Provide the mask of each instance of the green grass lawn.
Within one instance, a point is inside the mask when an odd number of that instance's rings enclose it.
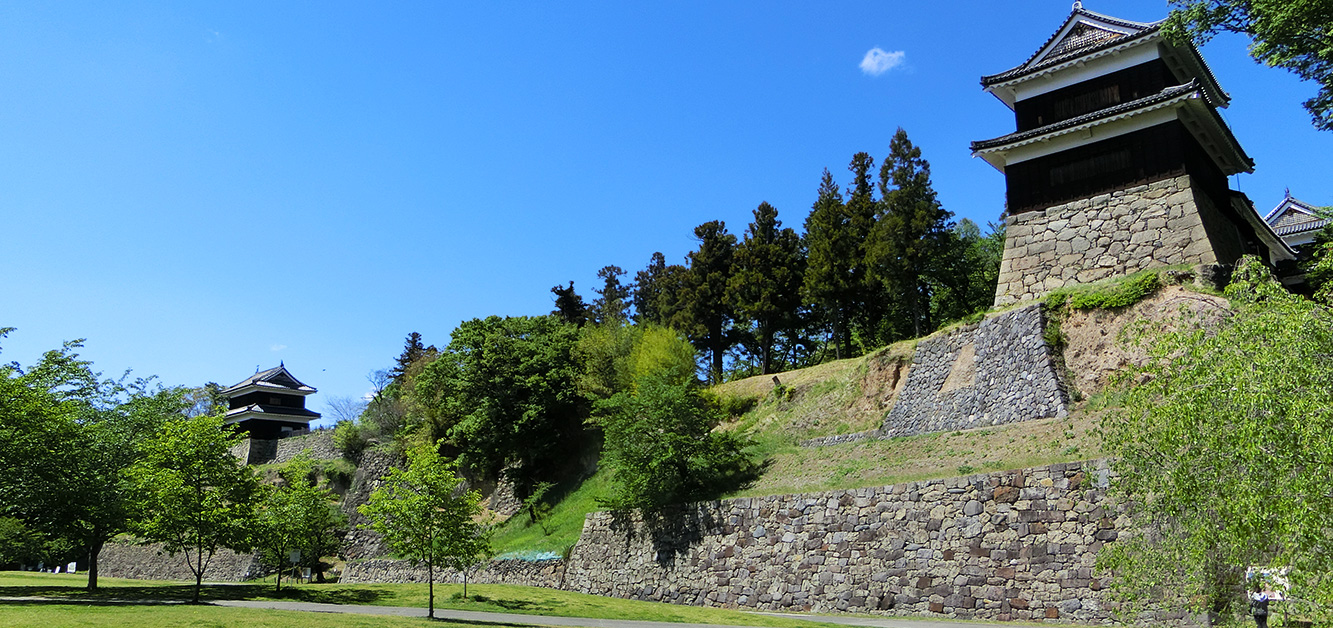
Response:
[[[360,615],[183,605],[103,605],[0,602],[0,625],[10,628],[85,628],[115,626],[132,626],[136,628],[374,628],[439,625],[424,618],[385,617]],[[494,625],[463,622],[448,622],[455,627],[494,628]]]
[[[509,585],[468,585],[469,599],[461,599],[462,585],[436,584],[436,608],[558,616],[792,628],[812,628],[826,624],[718,609],[618,599],[557,590]],[[427,607],[427,584],[314,584],[284,585],[282,595],[276,595],[271,579],[262,583],[220,584],[204,585],[200,600],[279,600],[342,604],[364,604],[413,607]],[[84,588],[87,578],[80,574],[44,574],[28,572],[0,572],[0,597],[39,597],[87,600],[184,601],[191,598],[194,583],[101,578],[99,591],[90,595]],[[0,611],[14,606],[0,603]],[[152,609],[168,608],[153,605]],[[0,625],[12,625],[1,620]]]
[[[560,557],[578,541],[586,514],[601,509],[597,503],[597,498],[609,496],[611,489],[609,474],[606,469],[599,469],[595,475],[585,481],[556,504],[546,516],[544,521],[534,524],[526,511],[516,514],[498,528],[492,539],[492,547],[497,554],[516,551],[551,552]]]

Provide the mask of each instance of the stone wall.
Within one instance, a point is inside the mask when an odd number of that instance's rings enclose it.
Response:
[[[365,558],[379,557],[386,554],[381,537],[372,530],[360,528],[364,524],[368,524],[369,520],[358,512],[357,508],[368,502],[371,492],[381,484],[381,478],[388,474],[389,470],[402,462],[399,458],[388,452],[375,449],[367,449],[363,453],[350,489],[343,499],[342,512],[348,517],[349,531],[343,540],[343,554],[349,562]]]
[[[510,584],[558,589],[562,588],[565,571],[565,561],[556,559],[536,561],[514,560],[494,560],[468,574],[468,583]],[[383,558],[376,558],[348,563],[340,582],[348,583],[401,582],[427,582],[427,569],[423,566],[412,566],[406,561]],[[463,579],[461,572],[450,569],[436,569],[436,581],[462,583]]]
[[[1092,571],[1098,548],[1116,539],[1128,521],[1105,495],[1107,464],[1097,461],[843,491],[741,499],[694,504],[659,518],[603,512],[589,514],[565,571],[563,589],[626,598],[771,611],[866,612],[996,620],[1071,620],[1096,623],[1110,618],[1103,591],[1106,582]]]
[[[185,555],[180,553],[173,555],[166,553],[161,544],[140,545],[123,542],[112,542],[106,544],[99,555],[99,575],[110,577],[164,580],[194,580],[194,576],[187,565]],[[228,550],[219,550],[213,557],[204,574],[204,581],[238,582],[266,573],[255,555],[234,553]]]
[[[1061,204],[1046,209],[1019,214],[1006,218],[1006,240],[994,305],[1000,306],[1036,298],[1066,285],[1084,284],[1154,266],[1182,264],[1210,264],[1234,261],[1218,257],[1230,254],[1231,243],[1225,240],[1226,221],[1219,215],[1208,220],[1218,242],[1211,241],[1199,208],[1217,213],[1204,194],[1195,191],[1188,174]]]
[[[333,431],[325,429],[311,432],[307,434],[280,439],[276,444],[276,450],[273,462],[278,463],[286,463],[295,457],[303,451],[308,451],[312,459],[321,460],[337,459],[342,457],[341,451],[334,445],[333,436]]]
[[[1036,304],[986,318],[978,323],[926,338],[919,342],[904,386],[886,417],[880,432],[885,437],[972,428],[1063,415],[1067,412],[1067,397],[1050,349],[1043,337],[1045,318],[1040,305]]]
[[[277,455],[278,443],[277,439],[262,439],[244,438],[231,448],[231,454],[245,463],[250,465],[265,464],[272,461]]]

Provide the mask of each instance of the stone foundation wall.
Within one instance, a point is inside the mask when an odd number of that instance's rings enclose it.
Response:
[[[867,612],[997,620],[1070,620],[1099,623],[1110,618],[1103,595],[1104,580],[1092,571],[1098,549],[1117,538],[1128,519],[1105,497],[1106,463],[1088,462],[863,489],[697,503],[662,517],[646,519],[636,513],[590,513],[564,573],[564,589],[617,597],[770,611]]]
[[[306,434],[281,439],[277,441],[273,463],[286,463],[304,451],[308,451],[312,459],[327,460],[342,458],[342,452],[333,444],[333,430],[320,430]]]
[[[381,485],[381,478],[388,474],[389,470],[404,461],[389,453],[375,449],[367,449],[363,453],[350,489],[344,497],[341,509],[348,519],[349,531],[343,540],[343,554],[349,562],[365,558],[379,557],[386,554],[381,537],[374,531],[359,527],[369,524],[369,519],[357,512],[357,507],[368,502],[370,494]]]
[[[185,555],[180,553],[173,555],[166,553],[161,544],[138,545],[119,542],[112,542],[105,545],[98,557],[99,575],[109,577],[164,580],[194,580],[194,576],[187,565]],[[239,554],[226,550],[219,550],[213,557],[202,578],[206,581],[240,582],[266,573],[255,556],[250,554]]]
[[[1212,207],[1203,194],[1195,191],[1187,174],[1063,204],[1006,218],[1006,241],[994,304],[1000,306],[1036,298],[1066,285],[1084,284],[1154,266],[1182,264],[1212,264],[1222,261],[1215,247],[1227,244],[1211,242],[1200,213],[1200,203]],[[1223,228],[1220,222],[1213,231]]]
[[[494,560],[468,574],[468,583],[509,584],[557,589],[562,588],[566,565],[564,561],[559,559],[536,561],[514,560]],[[427,581],[427,569],[423,566],[412,566],[406,561],[383,558],[349,562],[340,582],[348,583],[403,582],[423,583]],[[450,569],[436,569],[436,582],[463,583],[463,577],[460,572]]]
[[[1058,376],[1051,349],[1043,338],[1045,318],[1040,305],[1035,304],[984,319],[979,323],[927,338],[919,342],[904,386],[886,417],[880,433],[885,437],[964,429],[1063,415],[1067,412],[1067,394]]]

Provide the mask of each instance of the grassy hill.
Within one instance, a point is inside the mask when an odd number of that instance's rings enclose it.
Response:
[[[757,453],[772,461],[765,474],[752,486],[733,496],[754,496],[865,487],[1098,458],[1103,455],[1096,428],[1102,408],[1114,404],[1114,397],[1100,392],[1118,372],[1144,358],[1144,350],[1125,340],[1141,323],[1167,320],[1184,313],[1197,322],[1226,311],[1227,302],[1212,292],[1174,284],[1184,280],[1180,269],[1166,267],[1056,293],[1047,301],[1065,305],[1048,325],[1048,334],[1060,347],[1071,395],[1070,415],[973,429],[815,447],[800,447],[801,440],[878,429],[906,377],[917,341],[901,342],[857,358],[846,359],[779,374],[752,377],[715,386],[711,391],[734,415],[717,429],[734,430],[754,438]],[[578,540],[584,514],[597,508],[597,498],[609,491],[609,479],[601,471],[557,505],[543,526],[533,525],[526,514],[515,515],[498,533],[495,544],[500,552],[536,550],[562,554]]]

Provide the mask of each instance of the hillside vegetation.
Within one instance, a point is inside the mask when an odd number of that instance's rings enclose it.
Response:
[[[1105,407],[1116,404],[1117,396],[1102,392],[1118,372],[1141,363],[1146,353],[1134,342],[1139,325],[1178,316],[1218,316],[1228,308],[1225,298],[1192,286],[1178,285],[1189,276],[1174,267],[1144,272],[1061,293],[1052,298],[1047,340],[1056,344],[1070,387],[1070,415],[980,428],[813,447],[799,446],[806,439],[876,430],[905,382],[917,341],[902,341],[865,355],[772,375],[755,376],[713,386],[708,390],[731,417],[716,429],[747,435],[754,443],[752,452],[770,462],[757,482],[725,497],[773,495],[866,487],[1099,458],[1104,455],[1096,427]],[[562,555],[577,541],[584,514],[598,509],[610,486],[602,471],[557,505],[536,525],[525,512],[515,516],[500,529],[496,538],[498,552],[545,552]]]

